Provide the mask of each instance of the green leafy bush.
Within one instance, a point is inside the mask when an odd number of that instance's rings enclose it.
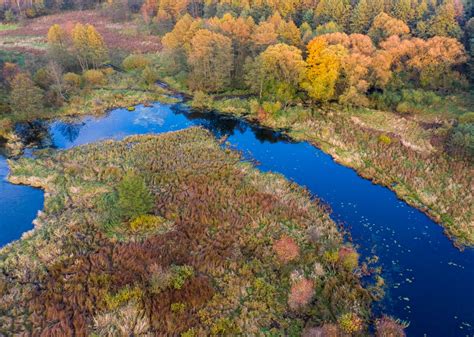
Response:
[[[122,306],[132,300],[138,300],[142,297],[142,292],[140,288],[136,287],[131,288],[127,286],[119,290],[117,293],[113,294],[108,293],[105,297],[105,301],[109,309],[112,310],[116,309]]]
[[[384,110],[394,110],[400,113],[419,113],[428,108],[440,102],[441,98],[432,91],[427,91],[419,89],[405,89],[400,91],[394,91],[388,90],[383,93],[377,93],[372,96],[376,108]]]
[[[184,312],[186,308],[186,304],[181,302],[175,302],[177,303],[172,303],[170,307],[171,311],[174,313],[180,314]]]
[[[383,134],[378,137],[379,142],[386,145],[390,145],[392,141],[392,139],[387,135]]]
[[[459,120],[459,123],[464,124],[474,124],[474,112],[469,112],[460,116],[458,120]]]
[[[186,281],[190,278],[194,276],[194,271],[193,267],[187,265],[184,265],[180,266],[172,266],[171,271],[172,272],[171,285],[174,289],[181,289],[184,285]]]
[[[464,124],[460,124],[454,127],[449,138],[448,143],[451,152],[457,155],[464,156],[470,159],[470,160],[474,159],[474,123],[468,123]]]
[[[267,102],[269,101],[262,103],[262,107],[264,111],[271,115],[273,115],[280,111],[282,108],[282,104],[279,102]]]
[[[11,109],[18,119],[32,118],[36,112],[41,111],[43,107],[43,96],[44,92],[33,82],[28,74],[24,73],[19,73],[13,78],[11,85],[11,90],[9,100]]]
[[[161,232],[165,232],[169,230],[171,226],[167,224],[165,219],[159,216],[144,214],[146,215],[141,215],[137,217],[132,221],[130,223],[130,229],[135,232],[151,232],[149,231],[157,232],[155,231]]]
[[[18,19],[14,12],[10,9],[8,9],[4,14],[4,21],[7,23],[12,23],[17,21]]]
[[[353,248],[349,247],[341,247],[338,253],[339,257],[339,261],[344,269],[345,269],[350,272],[351,272],[358,267],[359,255]]]
[[[341,315],[338,320],[339,326],[342,331],[349,334],[355,333],[361,330],[362,330],[363,324],[362,320],[356,315],[353,313],[347,313],[342,315]]]

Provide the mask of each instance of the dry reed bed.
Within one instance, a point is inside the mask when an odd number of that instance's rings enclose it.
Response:
[[[36,229],[22,239],[0,250],[0,333],[51,336],[74,335],[78,336],[173,335],[247,334],[298,335],[305,328],[352,332],[356,336],[365,334],[373,294],[361,286],[359,278],[363,269],[353,248],[344,244],[326,209],[310,198],[307,191],[277,175],[260,173],[251,164],[242,162],[239,153],[224,148],[207,132],[199,127],[156,136],[134,136],[118,142],[106,141],[59,152],[49,150],[32,159],[24,158],[11,163],[11,181],[37,186],[46,190],[45,210],[36,221]],[[106,213],[101,205],[112,196],[127,173],[143,180],[153,199],[151,213],[140,219],[159,219],[153,226],[136,230],[137,223],[124,220],[109,222],[114,202]]]

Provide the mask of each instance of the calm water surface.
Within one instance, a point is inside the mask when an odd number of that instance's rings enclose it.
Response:
[[[194,125],[200,125],[210,130],[218,137],[227,136],[232,146],[242,151],[247,158],[257,160],[260,170],[277,172],[306,187],[316,196],[329,204],[333,211],[333,219],[344,224],[350,231],[354,242],[364,256],[378,255],[388,287],[386,298],[375,309],[409,321],[408,336],[474,336],[474,250],[458,251],[443,234],[441,227],[417,210],[398,200],[393,192],[361,178],[352,170],[335,163],[329,156],[306,142],[296,143],[290,141],[278,133],[256,127],[245,122],[215,114],[192,113],[183,105],[165,105],[156,103],[153,107],[138,106],[135,112],[118,109],[101,118],[89,117],[75,120],[38,123],[33,126],[19,126],[19,131],[32,139],[38,147],[50,146],[63,149],[108,138],[120,139],[131,134],[159,133],[178,130]],[[5,158],[0,159],[0,246],[19,238],[23,232],[31,228],[31,223],[37,213],[43,206],[43,192],[29,187],[11,185],[4,180],[9,170]]]

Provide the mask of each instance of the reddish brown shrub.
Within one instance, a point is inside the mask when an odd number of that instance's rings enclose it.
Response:
[[[305,328],[302,334],[302,337],[336,337],[340,336],[340,331],[336,324],[324,324],[323,326],[319,327],[309,327]]]
[[[296,310],[307,305],[310,301],[313,295],[313,288],[314,284],[313,281],[303,278],[295,283],[291,288],[288,300],[288,303],[291,309]]]
[[[404,325],[398,322],[392,318],[385,316],[376,321],[376,337],[405,337],[406,335],[404,329]]]
[[[278,259],[282,263],[287,263],[296,259],[299,257],[300,250],[298,245],[290,236],[284,235],[278,240],[274,242],[273,247]]]
[[[359,254],[351,247],[341,247],[338,254],[339,256],[339,261],[344,268],[349,271],[353,271],[358,265]]]
[[[16,63],[5,62],[3,66],[2,75],[3,79],[8,82],[11,82],[19,72],[19,68]]]

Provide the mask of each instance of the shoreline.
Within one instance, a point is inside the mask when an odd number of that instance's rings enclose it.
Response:
[[[385,187],[394,192],[398,199],[415,208],[426,215],[432,220],[442,227],[445,235],[457,249],[461,250],[474,247],[474,243],[469,240],[462,240],[456,235],[449,225],[443,222],[443,213],[422,202],[418,192],[411,189],[405,184],[400,182],[387,182],[382,175],[377,176],[378,169],[371,163],[366,167],[360,167],[360,162],[353,160],[348,156],[338,154],[338,151],[344,152],[343,149],[323,140],[303,134],[296,136],[291,133],[300,132],[296,129],[290,128],[276,128],[268,123],[262,122],[256,118],[252,118],[250,113],[240,115],[216,109],[202,110],[203,113],[216,113],[238,119],[242,119],[249,123],[263,127],[276,132],[280,132],[290,139],[297,142],[302,141],[306,142],[317,148],[330,156],[336,162],[355,171],[359,176],[372,182],[373,184]],[[133,103],[112,107],[104,107],[101,112],[81,113],[67,113],[63,115],[55,117],[51,116],[47,120],[64,117],[78,117],[88,115],[100,116],[112,110],[144,104],[151,101],[146,101],[140,100]],[[189,94],[170,87],[166,82],[158,81],[157,86],[168,92],[168,98],[174,99],[171,95],[181,95],[180,101],[174,103],[182,103],[189,106],[189,101],[193,99]],[[153,102],[162,102],[166,100],[154,100]],[[402,143],[402,147],[408,148]]]
[[[294,141],[302,141],[307,142],[325,153],[331,156],[333,160],[339,164],[354,170],[359,176],[372,182],[373,184],[385,187],[394,192],[398,199],[415,208],[427,216],[432,220],[442,227],[445,235],[451,242],[453,246],[462,251],[466,248],[474,248],[474,240],[463,238],[454,233],[456,228],[453,229],[450,224],[443,221],[443,217],[451,217],[451,215],[439,211],[423,202],[419,193],[411,188],[405,183],[398,181],[387,182],[387,177],[379,176],[377,174],[380,169],[371,163],[365,168],[357,165],[359,162],[343,155],[339,155],[337,151],[345,152],[345,150],[330,143],[322,139],[312,136],[308,136],[304,134],[296,136],[291,133],[301,133],[301,130],[295,129],[290,127],[278,129],[272,127],[271,123],[263,123],[250,113],[240,115],[215,109],[216,113],[227,115],[246,120],[247,122],[281,132]],[[411,151],[415,151],[403,143],[402,139],[399,139],[402,148]],[[376,130],[365,128],[367,132],[384,134]],[[360,152],[352,150],[356,155],[360,155]],[[373,174],[369,173],[372,169]],[[464,211],[469,213],[469,210]],[[394,177],[388,177],[389,179]]]

